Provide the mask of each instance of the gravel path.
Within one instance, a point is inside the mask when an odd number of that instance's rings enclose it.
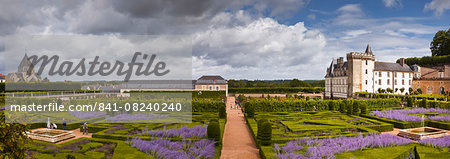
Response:
[[[225,126],[225,129],[223,137],[223,145],[220,159],[240,159],[238,158],[247,159],[260,159],[259,151],[256,147],[255,141],[253,139],[250,131],[246,124],[244,116],[240,109],[229,109],[232,105],[234,108],[234,103],[235,97],[227,97],[227,122]]]

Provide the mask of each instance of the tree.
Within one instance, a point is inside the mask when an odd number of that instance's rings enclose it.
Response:
[[[361,111],[360,114],[368,114],[368,104],[366,102],[362,102],[360,103],[360,107]]]
[[[421,88],[417,88],[417,90],[418,94],[422,94],[422,89]]]
[[[334,111],[335,109],[335,101],[331,100],[329,103],[329,109],[330,111]]]
[[[339,109],[340,113],[346,113],[346,102],[348,101],[344,100],[340,102],[339,103]]]
[[[407,97],[407,107],[413,107],[413,99],[411,97]]]
[[[270,122],[266,122],[261,125],[261,135],[260,139],[261,141],[261,145],[266,146],[271,145],[272,131],[272,127]]]
[[[353,103],[349,102],[348,102],[346,107],[347,109],[347,113],[346,111],[347,115],[352,115],[353,113]]]
[[[401,91],[402,95],[405,90],[405,88],[403,86],[401,89],[400,87],[400,93]]]
[[[219,108],[219,118],[225,119],[227,117],[226,110],[226,106],[222,106],[222,104]]]
[[[422,99],[419,105],[419,106],[423,108],[427,108],[427,101],[424,97],[424,99]]]
[[[389,93],[392,93],[394,91],[390,88],[388,88],[385,90]]]
[[[379,93],[383,93],[381,88],[378,88],[377,92]]]
[[[443,30],[439,30],[435,35],[432,42],[430,44],[430,49],[432,53],[432,56],[437,56],[450,55],[450,29],[448,29],[448,31]]]
[[[411,94],[413,93],[413,88],[410,87],[408,90],[410,95]]]
[[[294,79],[289,82],[290,87],[310,87],[312,86],[308,83],[303,81],[301,81],[297,79]]]
[[[361,102],[355,101],[353,103],[353,108],[352,112],[353,110],[352,114],[355,115],[359,115],[360,103]]]
[[[26,134],[24,133],[29,130],[28,126],[26,124],[14,123],[5,123],[5,115],[4,111],[0,111],[0,158],[15,158],[13,159],[22,158],[26,158],[26,145],[30,140]]]
[[[210,121],[207,127],[207,137],[210,139],[214,139],[216,141],[220,141],[221,135],[219,122],[215,121]]]

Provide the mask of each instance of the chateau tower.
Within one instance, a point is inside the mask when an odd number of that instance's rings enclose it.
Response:
[[[357,92],[373,92],[374,85],[373,84],[373,74],[375,62],[375,55],[373,54],[369,44],[368,44],[364,53],[356,52],[351,52],[347,54],[348,68],[348,74],[349,78],[348,83],[348,96],[351,97],[353,96],[352,93]]]

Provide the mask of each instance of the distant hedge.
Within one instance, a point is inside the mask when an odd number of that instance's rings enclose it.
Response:
[[[404,62],[410,66],[416,64],[420,66],[432,66],[445,64],[449,64],[450,62],[450,55],[446,55],[442,56],[432,56],[416,57],[406,58]],[[397,62],[398,64],[400,61],[400,59],[398,59]]]
[[[75,90],[81,90],[83,83],[77,82],[38,82],[34,83],[16,82],[10,82],[5,85],[4,87],[5,83],[1,83],[0,88],[2,88],[6,90],[6,92],[25,91],[54,91]]]
[[[193,101],[192,104],[192,112],[219,112],[219,109],[222,108],[226,108],[226,106],[224,102],[216,101]]]
[[[324,92],[324,87],[243,87],[239,88],[228,88],[229,93],[257,93],[266,94],[277,93],[281,94],[288,93],[296,93],[300,92],[309,93],[319,93]]]
[[[127,91],[127,93],[180,93],[184,92],[186,93],[188,92],[192,93],[192,97],[193,99],[206,98],[221,99],[225,99],[226,97],[226,92],[224,91]]]

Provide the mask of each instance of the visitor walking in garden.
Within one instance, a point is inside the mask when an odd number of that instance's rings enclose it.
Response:
[[[63,129],[64,131],[66,127],[66,123],[64,117],[63,120],[63,124],[62,122]]]
[[[88,129],[87,122],[84,122],[83,129],[83,136],[86,132],[86,135],[88,135]]]

